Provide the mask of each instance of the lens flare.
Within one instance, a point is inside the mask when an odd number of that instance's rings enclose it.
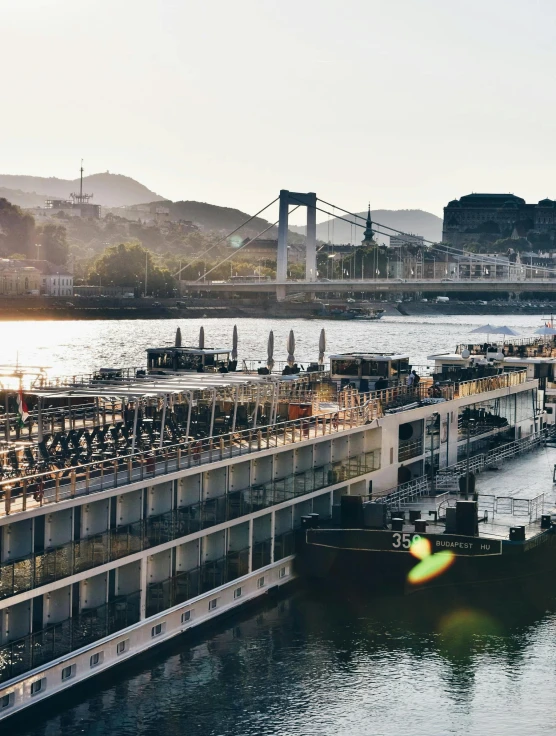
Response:
[[[437,577],[447,570],[451,566],[455,559],[455,555],[450,550],[445,550],[438,553],[430,555],[421,560],[408,574],[408,581],[412,584],[419,584],[428,581]]]
[[[425,538],[421,537],[414,537],[410,547],[410,553],[418,559],[423,560],[431,555],[432,548],[429,540]]]

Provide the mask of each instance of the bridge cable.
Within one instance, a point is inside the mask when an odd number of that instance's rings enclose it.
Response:
[[[279,220],[269,225],[267,228],[260,232],[253,238],[244,243],[236,249],[228,256],[222,260],[218,263],[212,268],[192,283],[197,283],[221,265],[226,262],[230,260],[237,255],[237,253],[254,240],[255,240],[270,230],[278,224]],[[291,214],[302,205],[296,205],[287,215]]]
[[[486,254],[474,253],[470,251],[460,250],[448,244],[443,243],[439,243],[423,238],[422,242],[431,246],[431,249],[439,250],[441,252],[452,253],[459,258],[465,257],[469,259],[491,264],[508,265],[507,261],[502,260],[494,255]],[[366,219],[362,216],[349,211],[318,198],[319,201],[352,216],[357,219],[364,220]],[[372,220],[373,225],[390,230],[400,236],[408,236],[411,235],[392,227],[384,225]],[[545,266],[535,266],[536,270],[544,272],[548,274],[556,274],[556,269],[551,269]],[[343,219],[330,212],[320,209],[319,211],[339,219]],[[377,233],[391,238],[391,234],[377,231]],[[412,245],[417,245],[414,241],[407,240],[406,243]],[[352,222],[355,226],[364,227],[360,223]],[[530,264],[528,268],[532,269],[534,265]],[[526,268],[528,264],[524,263],[522,265]]]
[[[179,276],[184,269],[203,259],[209,251],[221,244],[258,216],[267,209],[278,201],[279,197],[277,197],[272,201],[232,231],[212,245],[203,253],[194,257],[191,261],[187,263],[174,274],[174,277]],[[261,233],[260,233],[255,237],[259,237]],[[266,232],[269,228],[262,232]]]
[[[439,243],[423,238],[422,242],[430,246],[430,250],[434,250],[451,255],[455,255],[459,259],[465,258],[490,265],[499,265],[508,266],[509,262],[499,258],[494,255],[486,254],[474,253],[470,251],[460,250],[454,247],[444,243]],[[392,227],[384,225],[372,220],[373,225],[389,230],[397,234],[403,241],[403,236],[409,237],[409,234]],[[362,224],[348,220],[329,211],[316,207],[317,210],[323,213],[362,228],[366,226]],[[535,266],[535,270],[550,274],[556,274],[556,269],[551,269],[544,266]],[[362,216],[352,213],[337,206],[330,205],[358,219],[364,220]],[[387,233],[377,230],[376,233],[387,237],[391,237],[390,233]],[[533,264],[529,265],[522,263],[523,267],[533,269]],[[415,246],[416,242],[407,240],[407,244]],[[324,200],[319,199],[318,201],[327,204]]]

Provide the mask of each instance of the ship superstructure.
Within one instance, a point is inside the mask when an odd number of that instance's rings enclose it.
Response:
[[[294,532],[311,513],[327,520],[344,495],[379,495],[393,488],[425,490],[430,477],[461,462],[462,448],[470,443],[465,419],[479,406],[496,405],[495,412],[473,428],[471,453],[487,442],[493,445],[539,437],[545,416],[537,405],[538,382],[523,370],[505,371],[503,364],[470,377],[453,372],[444,383],[423,374],[418,386],[407,385],[407,357],[402,354],[359,353],[334,357],[334,375],[315,364],[314,372],[235,371],[225,350],[150,349],[147,370],[103,369],[91,376],[49,383],[44,377],[32,388],[6,390],[5,436],[0,448],[0,720],[178,634],[293,580]]]

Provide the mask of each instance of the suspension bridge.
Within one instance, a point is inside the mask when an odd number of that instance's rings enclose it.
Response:
[[[415,238],[394,228],[382,224],[360,215],[321,199],[314,192],[304,193],[281,190],[277,197],[239,226],[183,265],[175,276],[181,278],[182,271],[196,263],[203,261],[212,250],[225,243],[266,210],[278,203],[279,215],[277,220],[225,256],[214,266],[194,280],[181,282],[183,288],[190,293],[252,294],[261,293],[275,293],[277,301],[283,301],[294,295],[306,295],[310,298],[319,293],[382,295],[417,292],[425,294],[437,293],[488,292],[504,293],[516,298],[526,292],[552,293],[556,291],[556,269],[523,265],[511,267],[508,260],[492,254],[471,253],[444,243],[437,243],[423,239],[423,246],[439,260],[452,265],[451,271],[446,268],[446,278],[425,278],[416,271],[411,278],[391,278],[387,272],[380,277],[377,269],[373,269],[374,278],[356,277],[352,268],[345,278],[343,268],[340,278],[324,278],[317,268],[317,253],[326,245],[318,245],[316,236],[317,212],[345,221],[356,229],[361,228],[366,239],[375,235],[394,236],[411,246],[415,246]],[[276,258],[276,275],[274,280],[232,277],[228,280],[211,280],[211,273],[223,264],[237,257],[244,247],[277,227],[278,231]],[[305,279],[288,278],[288,228],[290,215],[301,207],[306,209]],[[462,276],[459,265],[466,262],[467,276]]]

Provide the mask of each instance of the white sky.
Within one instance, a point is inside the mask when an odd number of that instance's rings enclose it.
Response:
[[[511,191],[532,201],[555,196],[556,45],[554,41],[556,2],[550,0],[232,0],[0,0],[1,135],[0,172],[74,178],[83,156],[87,174],[106,170],[131,176],[168,198],[201,200],[254,212],[276,196],[280,188],[315,192],[324,199],[349,209],[377,208],[422,208],[440,215],[447,201],[472,191]]]

